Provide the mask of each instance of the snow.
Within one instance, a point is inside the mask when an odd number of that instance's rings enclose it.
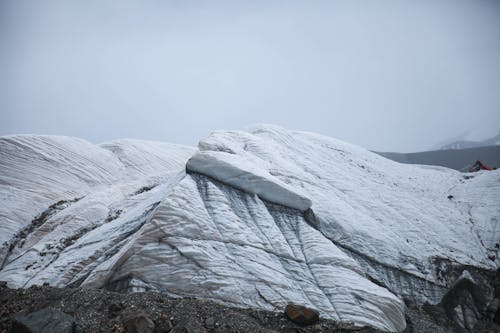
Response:
[[[250,161],[242,157],[224,152],[214,152],[209,151],[196,153],[188,162],[187,167],[188,170],[209,176],[250,193],[255,194],[264,199],[272,202],[303,211],[307,210],[311,205],[311,200],[302,195],[292,188],[278,179],[269,174],[267,170],[260,168],[256,161]]]
[[[146,178],[164,174],[165,171],[180,170],[184,168],[185,162],[196,150],[195,148],[174,144],[152,141],[125,139],[121,139],[103,143],[102,142],[99,146],[112,152],[124,166],[127,171],[127,178]]]
[[[195,148],[144,141],[122,140],[111,143],[103,144],[106,149],[77,138],[39,135],[16,135],[0,137],[0,245],[8,240],[17,232],[26,226],[49,206],[61,200],[71,200],[102,192],[112,197],[116,196],[120,197],[122,191],[132,191],[144,186],[152,186],[184,172],[185,161],[194,153]],[[132,173],[131,169],[137,170],[140,164],[143,172]],[[119,185],[118,190],[110,191],[108,187]],[[126,152],[126,158],[119,152]]]
[[[313,203],[312,207],[325,235],[336,243],[354,249],[368,256],[426,279],[432,267],[426,267],[430,258],[435,255],[450,258],[462,263],[491,268],[495,266],[487,257],[487,252],[476,237],[471,237],[469,216],[457,209],[457,202],[446,198],[455,187],[467,187],[473,180],[465,181],[460,173],[446,168],[405,165],[396,163],[361,148],[327,137],[310,133],[286,130],[273,126],[262,126],[251,129],[251,134],[242,132],[215,132],[200,143],[200,151],[230,151],[247,160],[258,160],[259,168],[265,168],[267,172],[293,188],[300,189]],[[486,174],[486,182],[492,187],[483,191],[493,198],[498,195],[498,172]],[[491,199],[485,206],[491,211],[485,216],[494,216],[500,204]],[[471,195],[463,200],[472,200]],[[453,228],[449,227],[453,220]]]
[[[123,173],[123,165],[109,152],[80,139],[56,136],[37,136],[20,135],[0,137],[0,190],[0,218],[2,219],[0,237],[0,244],[6,241],[17,231],[26,225],[39,213],[52,203],[65,198],[73,198],[81,196],[92,188],[116,182],[119,175]]]
[[[315,218],[312,222],[323,235],[359,262],[370,277],[384,284],[392,292],[401,297],[409,297],[419,304],[428,303],[438,303],[452,281],[440,280],[438,263],[442,259],[456,266],[467,265],[493,271],[498,267],[498,222],[500,214],[500,200],[495,200],[500,194],[500,171],[482,172],[477,177],[466,179],[462,173],[442,167],[399,164],[356,146],[321,135],[298,131],[290,131],[276,126],[263,125],[250,128],[247,132],[233,131],[216,131],[200,142],[199,149],[203,152],[226,152],[248,161],[255,161],[254,167],[258,167],[311,199]],[[450,200],[448,196],[457,193],[457,197]]]
[[[235,306],[281,311],[288,301],[319,309],[322,317],[393,331],[402,331],[405,325],[403,296],[417,303],[438,303],[453,281],[444,281],[438,277],[439,260],[494,271],[498,268],[499,216],[500,170],[463,174],[447,168],[400,164],[353,145],[324,136],[261,124],[246,131],[216,131],[199,143],[198,149],[165,143],[134,140],[117,140],[97,145],[75,138],[48,136],[9,136],[0,138],[0,241],[7,241],[0,252],[0,278],[13,287],[25,287],[46,282],[56,286],[83,285],[121,291],[160,291],[175,296],[190,296],[209,299]]]
[[[241,191],[200,175],[187,175],[160,205],[149,222],[138,233],[111,265],[98,269],[85,280],[84,285],[101,288],[105,284],[118,285],[134,275],[135,281],[126,281],[131,290],[142,290],[141,286],[148,285],[154,290],[167,292],[173,295],[184,295],[222,301],[227,304],[271,310],[283,309],[288,301],[296,302],[319,310],[325,318],[355,322],[361,325],[369,325],[392,331],[402,330],[404,326],[404,305],[396,296],[367,280],[358,264],[306,222],[300,211],[264,202],[257,196]]]

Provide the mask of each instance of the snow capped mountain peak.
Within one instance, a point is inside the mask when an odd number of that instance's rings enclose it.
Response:
[[[436,148],[439,150],[452,150],[472,148],[479,147],[489,146],[500,145],[500,132],[498,134],[492,137],[486,139],[478,140],[471,139],[465,136],[455,139],[451,140],[445,144],[440,145]]]

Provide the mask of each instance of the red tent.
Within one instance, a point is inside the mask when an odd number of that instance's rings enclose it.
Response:
[[[474,165],[469,168],[469,172],[476,172],[482,170],[492,170],[494,169],[482,163],[481,161],[477,160]]]

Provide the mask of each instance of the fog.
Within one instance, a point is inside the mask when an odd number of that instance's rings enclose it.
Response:
[[[192,145],[215,129],[242,129],[254,123],[272,123],[290,128],[317,132],[348,141],[374,150],[407,152],[425,150],[448,138],[465,135],[471,139],[483,139],[500,131],[500,1],[462,0],[404,1],[46,1],[0,0],[0,135],[19,133],[58,134],[82,137],[96,143],[122,137],[167,141]]]

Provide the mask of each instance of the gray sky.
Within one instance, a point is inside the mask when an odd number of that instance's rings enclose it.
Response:
[[[73,135],[96,142],[125,137],[159,140],[193,145],[214,129],[241,129],[252,123],[272,123],[291,128],[318,132],[380,151],[411,151],[424,150],[448,138],[464,134],[473,140],[495,135],[500,129],[500,0],[361,1],[54,1],[0,0],[0,134],[27,133]]]

